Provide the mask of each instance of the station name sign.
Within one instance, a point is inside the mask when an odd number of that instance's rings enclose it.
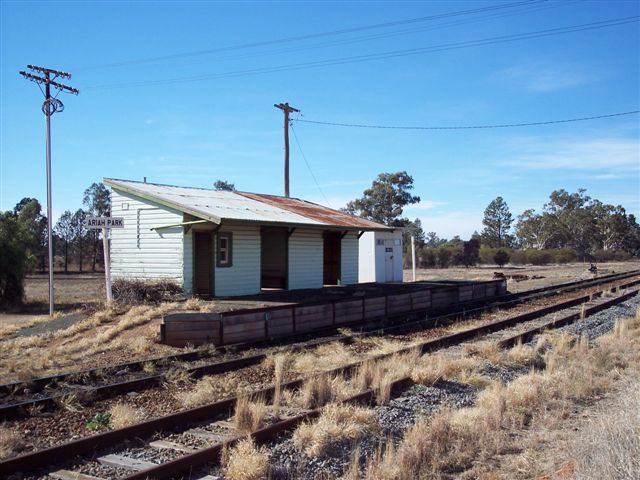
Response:
[[[115,228],[124,228],[124,217],[87,217],[85,220],[85,225],[90,229]]]

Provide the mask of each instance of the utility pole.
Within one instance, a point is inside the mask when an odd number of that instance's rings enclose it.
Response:
[[[23,77],[38,84],[39,87],[44,84],[44,92],[45,100],[42,106],[42,110],[45,115],[46,125],[46,165],[47,187],[47,222],[49,287],[49,315],[53,316],[54,306],[53,269],[54,266],[53,255],[52,228],[52,192],[51,169],[51,141],[50,118],[54,113],[64,111],[64,104],[56,98],[59,93],[63,91],[77,95],[79,90],[55,81],[58,78],[71,79],[71,74],[51,69],[30,65],[26,67],[33,72],[41,74],[37,75],[23,71],[19,72]],[[52,86],[58,90],[58,94],[51,98],[51,88]]]
[[[290,196],[289,191],[289,131],[289,114],[292,112],[297,112],[301,111],[291,106],[287,103],[281,103],[279,104],[274,104],[274,107],[278,108],[284,112],[284,143],[285,147],[284,168],[284,196],[288,198]]]

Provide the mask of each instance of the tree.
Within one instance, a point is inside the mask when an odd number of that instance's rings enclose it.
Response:
[[[482,239],[485,244],[491,247],[497,248],[505,246],[508,242],[508,234],[513,219],[507,204],[502,197],[498,196],[497,198],[490,202],[484,212],[483,223],[485,227],[482,233]]]
[[[111,208],[111,199],[109,190],[101,183],[93,183],[90,187],[85,190],[83,197],[83,203],[87,208],[88,214],[95,216],[109,216]],[[92,230],[91,234],[93,246],[92,267],[92,271],[95,272],[99,249],[100,230]]]
[[[7,212],[0,212],[0,306],[4,307],[21,303],[24,295],[24,278],[30,266],[29,258],[25,244],[24,238],[19,234],[20,230],[18,223],[17,216],[8,210]]]
[[[477,264],[479,259],[480,245],[480,241],[476,238],[472,238],[468,241],[463,241],[463,249],[462,253],[461,262],[466,267],[472,266]]]
[[[61,216],[54,228],[56,235],[62,240],[64,247],[64,272],[68,274],[68,268],[69,246],[74,240],[73,215],[68,209]]]
[[[224,180],[219,179],[215,181],[213,185],[215,190],[220,191],[236,191],[235,185]]]
[[[413,178],[405,171],[393,173],[380,173],[370,188],[365,190],[361,198],[349,202],[343,210],[348,213],[355,215],[390,226],[404,226],[409,220],[401,217],[403,209],[406,205],[418,203],[421,197],[413,195],[409,192],[413,189]]]
[[[506,250],[502,249],[498,249],[495,253],[493,257],[494,262],[501,268],[509,261],[510,257],[509,253]]]
[[[83,265],[84,245],[88,233],[88,229],[85,224],[85,220],[87,215],[85,211],[79,208],[73,215],[71,223],[72,225],[74,244],[79,266],[79,271],[82,272]]]
[[[446,243],[446,239],[440,239],[435,232],[428,232],[426,235],[425,241],[425,245],[429,247],[434,247],[432,248],[438,247],[443,244]]]
[[[42,209],[38,200],[34,198],[27,198],[22,199],[14,208],[13,215],[16,219],[20,235],[25,249],[28,256],[30,265],[29,270],[39,263],[43,272],[46,265],[47,252],[47,218],[41,213]]]

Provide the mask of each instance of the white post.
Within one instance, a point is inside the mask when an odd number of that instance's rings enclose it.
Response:
[[[415,282],[416,280],[416,263],[415,242],[415,237],[411,235],[411,241],[412,261],[412,281]]]
[[[104,261],[105,274],[107,303],[111,303],[113,299],[111,285],[110,260],[109,243],[107,233],[108,231],[106,227],[102,227],[103,239]]]

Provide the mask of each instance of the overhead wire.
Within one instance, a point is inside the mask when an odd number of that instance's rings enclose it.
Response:
[[[407,49],[315,61],[227,72],[154,80],[89,86],[85,89],[100,89],[165,85],[245,76],[322,67],[355,63],[444,51],[519,41],[612,27],[638,22],[639,16],[632,16],[582,24],[523,33],[498,36],[481,39],[450,43]]]
[[[525,0],[505,4],[501,3],[494,5],[433,15],[393,21],[335,30],[268,40],[187,52],[108,63],[84,67],[75,68],[74,71],[83,71],[125,66],[154,63],[169,60],[199,56],[228,51],[233,51],[300,41],[318,38],[327,37],[378,29],[425,22],[458,16],[470,15],[478,13],[514,8],[525,5],[534,5],[547,2],[549,0]]]
[[[326,202],[329,207],[333,208],[327,197],[321,187],[303,151],[296,133],[292,123],[290,121],[290,127],[299,150],[302,157],[318,189],[322,195]]]
[[[293,121],[321,125],[373,129],[413,130],[453,130],[476,129],[508,128],[515,127],[535,126],[585,121],[622,116],[636,114],[640,113],[640,109],[631,111],[585,117],[534,122],[528,122],[499,124],[477,125],[437,126],[410,126],[359,124],[309,120],[299,118],[293,119]]]

